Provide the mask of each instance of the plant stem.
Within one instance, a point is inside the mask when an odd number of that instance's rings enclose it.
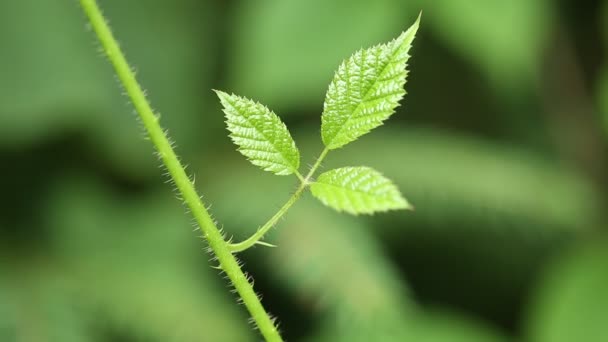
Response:
[[[304,191],[308,186],[312,177],[329,151],[326,147],[313,165],[306,176],[307,177],[302,177],[300,173],[296,171],[296,176],[300,179],[301,183],[300,185],[294,193],[288,200],[279,210],[276,214],[271,217],[269,221],[268,221],[251,236],[242,242],[229,244],[229,249],[234,253],[243,251],[255,245],[260,243],[260,241],[264,236],[278,221],[299,198]]]
[[[230,250],[234,253],[243,251],[247,249],[260,242],[263,237],[278,221],[299,198],[308,185],[303,181],[298,188],[294,193],[288,200],[271,219],[260,228],[251,236],[242,242],[230,244],[229,246]]]
[[[297,169],[294,174],[295,174],[298,179],[299,179],[301,183],[305,183],[305,179],[302,175]]]
[[[329,149],[326,147],[322,152],[309,171],[305,178],[305,182],[308,183],[318,168],[320,167],[321,163],[329,152]]]
[[[282,341],[273,321],[266,312],[248,280],[223,237],[200,198],[174,151],[165,133],[159,123],[159,119],[154,113],[125,58],[111,32],[95,0],[80,0],[81,5],[89,20],[103,48],[139,115],[151,140],[181,195],[191,211],[219,262],[221,268],[227,275],[246,306],[265,339],[269,341]]]

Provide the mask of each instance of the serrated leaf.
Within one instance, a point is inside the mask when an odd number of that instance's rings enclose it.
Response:
[[[255,165],[260,166],[263,170],[272,172],[278,175],[289,175],[298,170],[300,159],[299,152],[286,126],[275,113],[269,110],[266,106],[243,97],[228,94],[220,91],[216,91],[224,108],[228,130],[231,132],[230,137],[237,146],[239,151]]]
[[[397,188],[392,182],[377,171],[368,167],[345,167],[332,170],[321,174],[315,182],[310,185],[312,194],[326,205],[339,211],[344,211],[353,214],[371,214],[375,212],[380,212],[399,209],[412,209],[411,205],[402,196]]]
[[[409,57],[409,51],[419,25],[420,16],[417,21],[397,38],[389,43],[358,51],[352,56],[341,64],[332,81],[327,92],[322,117],[322,139],[327,149],[334,149],[344,146],[382,124],[394,111],[405,94],[403,87],[405,83],[407,74],[406,68]]]

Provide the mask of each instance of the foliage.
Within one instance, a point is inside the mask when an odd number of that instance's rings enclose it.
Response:
[[[378,211],[382,211],[411,208],[409,204],[401,195],[393,183],[378,172],[368,167],[346,167],[329,171],[321,174],[315,182],[311,186],[311,190],[314,196],[320,199],[324,204],[333,208],[339,211],[345,211],[352,214],[366,213],[370,214]]]
[[[329,86],[324,105],[321,131],[324,144],[329,149],[335,149],[343,146],[353,141],[377,127],[393,113],[399,102],[405,94],[403,87],[405,83],[407,72],[406,68],[409,57],[408,53],[418,27],[418,21],[412,27],[402,34],[392,42],[359,51],[341,64]]]
[[[187,175],[173,148],[166,131],[161,128],[158,115],[153,110],[95,0],[81,0],[81,6],[127,94],[134,106],[147,134],[177,191],[192,214],[209,246],[209,250],[220,265],[215,267],[224,272],[250,314],[253,322],[267,341],[282,341],[274,319],[270,317],[253,290],[252,281],[243,271],[233,253],[244,251],[256,244],[267,244],[260,241],[264,235],[296,201],[304,189],[309,185],[316,170],[329,151],[346,144],[376,127],[391,114],[404,93],[401,88],[405,82],[407,54],[419,25],[420,16],[414,25],[391,43],[356,53],[346,64],[353,64],[352,76],[344,64],[338,71],[336,79],[330,85],[323,115],[322,136],[326,147],[305,177],[298,172],[299,162],[299,152],[286,127],[274,113],[264,106],[244,98],[216,91],[223,105],[232,139],[239,149],[252,163],[278,175],[296,174],[302,182],[290,200],[261,228],[248,239],[236,244],[226,241],[194,187],[194,183]],[[408,204],[389,180],[370,168],[343,168],[321,175],[314,185],[313,193],[329,206],[355,214],[408,208]]]
[[[329,86],[322,116],[321,135],[325,148],[304,178],[298,171],[300,160],[299,152],[289,132],[278,116],[261,104],[239,96],[216,91],[221,101],[232,140],[239,147],[239,151],[255,165],[279,175],[296,173],[302,184],[283,208],[250,238],[234,250],[241,251],[258,242],[299,197],[302,191],[309,185],[314,196],[320,199],[324,204],[337,210],[354,214],[410,208],[393,183],[378,172],[368,167],[348,167],[325,172],[313,181],[314,174],[329,151],[342,147],[379,126],[391,116],[405,94],[403,87],[406,82],[408,54],[419,26],[420,16],[411,27],[391,42],[360,50],[341,64]]]
[[[606,44],[608,1],[585,3],[517,0],[503,3],[478,1],[360,0],[170,1],[100,1],[140,81],[145,85],[164,126],[178,142],[175,147],[225,232],[236,241],[249,237],[254,227],[272,216],[296,187],[293,177],[272,177],[245,164],[224,132],[225,122],[211,88],[227,89],[265,102],[288,127],[299,151],[301,168],[311,167],[323,146],[318,122],[331,73],[349,53],[393,37],[423,10],[424,23],[417,35],[406,102],[391,116],[390,123],[332,153],[319,165],[319,174],[349,165],[366,165],[387,175],[417,208],[413,212],[354,217],[333,212],[306,193],[264,238],[279,248],[254,247],[239,254],[244,269],[252,275],[265,308],[277,316],[280,330],[288,341],[386,340],[395,336],[401,341],[541,341],[563,338],[603,340],[607,329],[595,319],[605,317],[602,278],[605,262],[607,139],[599,134],[608,112]],[[76,3],[22,0],[0,2],[0,90],[0,186],[4,194],[0,208],[0,341],[259,341],[215,269],[210,269],[180,204],[168,196],[149,145],[141,135],[106,61],[101,57]]]
[[[288,175],[297,171],[300,163],[300,155],[295,143],[285,125],[280,120],[277,115],[261,104],[247,99],[217,91],[224,108],[226,114],[228,129],[231,133],[231,137],[234,143],[239,146],[239,151],[255,165],[259,166],[266,171],[270,171],[278,175]]]

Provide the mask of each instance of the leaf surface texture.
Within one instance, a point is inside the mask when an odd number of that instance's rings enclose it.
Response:
[[[220,91],[216,91],[224,108],[226,122],[232,141],[238,146],[238,150],[255,165],[260,167],[264,170],[272,172],[278,175],[288,175],[297,171],[300,161],[299,152],[287,128],[277,115],[261,104],[243,97],[228,94]]]
[[[392,182],[377,171],[368,167],[345,167],[332,170],[321,174],[315,182],[311,184],[311,190],[313,195],[326,205],[338,211],[344,211],[353,214],[369,214],[391,210],[404,209],[411,209],[410,204],[402,196],[397,188]]]
[[[327,149],[334,149],[339,148],[355,140],[380,125],[393,114],[395,109],[405,94],[403,87],[408,73],[406,69],[410,48],[419,24],[419,18],[410,28],[393,41],[358,51],[352,56],[341,64],[329,86],[326,96],[322,118],[322,139]]]

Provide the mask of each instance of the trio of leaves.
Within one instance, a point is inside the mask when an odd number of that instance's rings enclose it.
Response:
[[[409,52],[419,24],[420,17],[412,26],[391,42],[360,50],[341,64],[330,85],[326,95],[322,117],[321,136],[327,151],[340,148],[379,126],[393,114],[400,101],[406,93],[403,88],[406,81]],[[278,175],[288,175],[297,172],[300,165],[300,153],[286,126],[276,114],[260,103],[232,94],[216,91],[222,103],[230,136],[240,152],[255,165]],[[312,194],[326,205],[335,209],[353,214],[370,214],[375,212],[411,208],[394,184],[380,173],[369,167],[344,167],[322,173],[310,186]]]

